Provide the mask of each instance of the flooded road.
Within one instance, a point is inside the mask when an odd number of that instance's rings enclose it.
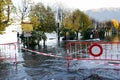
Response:
[[[67,61],[63,58],[48,57],[43,55],[35,54],[33,54],[30,52],[22,50],[21,49],[18,53],[18,63],[17,65],[12,62],[7,62],[3,60],[0,61],[0,80],[120,80],[120,66],[115,67],[111,65],[99,64],[93,64],[92,61],[76,61],[70,62],[71,67],[70,67],[68,72],[67,65]],[[48,43],[49,45],[45,48],[42,48],[38,51],[43,51],[56,54],[56,53],[60,53],[65,54],[64,49],[55,47],[57,46],[54,41],[50,44],[49,43],[49,40]],[[80,65],[76,65],[76,64],[80,63],[78,64]],[[74,67],[71,66],[73,66],[74,64]]]
[[[1,75],[0,80],[83,80],[85,79],[87,80],[93,77],[95,77],[95,79],[93,80],[119,80],[118,76],[120,76],[118,72],[118,71],[109,70],[97,69],[99,70],[93,69],[92,70],[90,69],[79,70],[77,71],[67,72],[66,69],[65,61],[59,60],[50,59],[50,60],[43,61],[41,64],[41,61],[37,61],[37,62],[33,60],[31,61],[32,60],[28,60],[25,62],[19,63],[17,66],[17,70],[15,70],[15,66],[14,65],[6,64],[2,65],[0,72],[1,72],[0,75]],[[90,78],[86,79],[88,77],[91,76]],[[94,76],[97,75],[97,77]],[[115,76],[112,76],[113,75]],[[110,78],[107,78],[108,77]]]
[[[79,60],[80,65],[78,66],[81,68],[77,68],[77,65],[75,65],[76,60],[75,62],[70,61],[72,62],[70,63],[74,63],[74,69],[72,69],[70,68],[68,72],[67,69],[67,64],[66,60],[59,58],[47,57],[42,55],[34,54],[30,53],[32,52],[22,51],[22,49],[19,53],[19,58],[17,66],[13,62],[9,63],[3,62],[1,60],[0,65],[0,80],[120,80],[119,75],[120,77],[120,69],[108,68],[106,67],[110,67],[109,65],[105,66],[104,64],[97,64],[97,65],[87,62],[80,62]],[[89,66],[87,65],[93,65],[91,66],[87,67]],[[94,67],[97,66],[97,68]]]

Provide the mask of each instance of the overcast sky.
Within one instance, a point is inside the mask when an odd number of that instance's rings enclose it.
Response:
[[[58,3],[59,3],[66,7],[71,8],[80,8],[78,9],[83,10],[95,9],[100,8],[107,8],[111,7],[118,8],[119,7],[120,9],[120,0],[32,0],[37,3],[37,2],[41,2],[48,5],[52,5],[52,6],[57,4]],[[12,1],[16,3],[16,1],[18,1],[18,4],[20,0],[12,0]]]

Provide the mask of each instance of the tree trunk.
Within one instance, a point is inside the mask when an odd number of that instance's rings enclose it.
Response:
[[[22,13],[21,19],[21,23],[22,23],[24,18],[24,14]]]
[[[80,32],[76,31],[76,40],[78,40],[78,33]]]
[[[40,43],[39,45],[40,40],[37,41],[38,48],[40,45]]]
[[[45,47],[45,40],[43,40],[43,44]]]
[[[8,7],[7,12],[7,21],[9,21],[10,17],[10,6],[8,5],[7,9]]]
[[[58,38],[58,46],[60,46],[60,28],[59,30],[60,25],[61,24],[57,23],[57,28],[58,26],[57,30]]]

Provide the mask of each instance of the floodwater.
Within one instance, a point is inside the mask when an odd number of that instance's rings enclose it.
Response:
[[[3,60],[0,61],[0,80],[120,80],[120,66],[119,66],[116,68],[115,68],[112,66],[107,65],[107,66],[103,64],[97,64],[89,63],[93,61],[71,61],[72,64],[70,65],[73,66],[74,64],[74,67],[67,68],[67,61],[65,59],[61,58],[57,58],[45,56],[44,55],[34,54],[33,53],[22,50],[18,50],[18,54],[17,52],[18,58],[18,62],[17,66],[14,62],[14,61],[7,62]],[[54,39],[52,40],[48,40],[46,44],[49,44],[45,48],[41,46],[40,50],[39,51],[47,52],[55,54],[63,55],[63,54],[65,55],[64,49],[62,48],[58,48],[56,43],[58,42],[54,40]],[[79,63],[81,64],[79,65],[75,65]]]

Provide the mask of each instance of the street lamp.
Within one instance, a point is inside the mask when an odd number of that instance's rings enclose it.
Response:
[[[61,8],[58,8],[57,11],[57,31],[58,41],[58,45],[60,45],[60,28],[62,24],[62,14],[61,10],[62,12]]]

